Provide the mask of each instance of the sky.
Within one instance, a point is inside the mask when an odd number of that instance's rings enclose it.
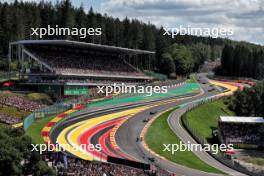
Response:
[[[248,41],[250,42],[264,45],[264,0],[72,0],[73,6],[79,6],[83,3],[83,7],[87,10],[92,6],[94,10],[103,14],[106,13],[110,16],[117,17],[121,19],[126,17],[131,18],[136,18],[144,22],[149,22],[158,26],[168,27],[173,28],[173,27],[186,26],[205,28],[233,28],[234,34],[228,38],[240,41]],[[39,0],[22,0],[25,1],[41,1]],[[51,1],[55,2],[58,0],[44,0],[47,1]],[[8,2],[12,0],[4,0]]]

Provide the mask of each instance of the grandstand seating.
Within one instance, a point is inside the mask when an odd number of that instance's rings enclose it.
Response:
[[[153,175],[153,176],[157,175],[168,176],[172,175],[172,174],[164,170],[158,169],[157,168],[152,170],[144,170],[117,164],[106,163],[100,162],[92,162],[79,159],[75,158],[67,157],[67,166],[65,166],[65,163],[59,159],[55,153],[51,154],[47,154],[43,155],[44,159],[50,163],[51,163],[50,166],[54,167],[57,172],[57,174],[61,176],[64,175],[73,175],[100,176],[112,176],[110,175],[119,176],[146,176]]]
[[[255,145],[260,146],[264,146],[263,135],[264,137],[264,128],[263,124],[253,123],[220,123],[219,125],[221,133],[221,136],[223,143],[227,144],[231,143],[236,145],[243,144]]]
[[[0,114],[0,122],[3,123],[10,125],[16,124],[21,122],[23,121],[19,118],[14,117],[1,113]]]
[[[29,46],[25,48],[36,56],[43,62],[55,69],[56,73],[61,74],[102,74],[106,75],[110,74],[117,75],[125,75],[142,76],[146,76],[142,72],[134,68],[128,64],[121,58],[116,55],[107,55],[95,53],[90,53],[82,51],[78,52],[78,50],[72,50],[63,48],[59,48],[54,49],[50,47]]]

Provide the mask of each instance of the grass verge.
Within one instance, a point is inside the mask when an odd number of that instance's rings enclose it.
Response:
[[[173,154],[171,152],[167,151],[163,151],[164,149],[163,144],[180,144],[180,140],[174,133],[170,128],[167,122],[167,119],[169,115],[173,110],[165,112],[161,115],[152,123],[147,132],[145,138],[145,140],[147,144],[153,151],[171,161],[181,165],[187,166],[187,167],[207,172],[214,173],[219,173],[223,174],[224,173],[210,166],[198,158],[195,154],[190,151],[178,151]]]
[[[234,115],[234,112],[230,111],[227,106],[227,105],[224,104],[223,100],[220,100],[216,101],[204,104],[186,113],[182,118],[184,118],[188,121],[189,127],[193,129],[197,134],[197,135],[202,137],[206,139],[209,143],[211,141],[212,137],[212,130],[217,129],[219,117],[225,115],[230,116]]]
[[[57,115],[53,115],[51,116],[50,116],[40,119],[36,121],[31,125],[30,126],[26,131],[26,134],[32,138],[32,142],[35,144],[43,144],[44,142],[44,141],[41,135],[41,131],[47,123],[53,119]]]

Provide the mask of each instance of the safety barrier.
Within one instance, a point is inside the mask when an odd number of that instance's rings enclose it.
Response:
[[[33,112],[28,116],[24,119],[23,123],[23,127],[25,131],[36,119],[39,119],[47,117],[52,115],[56,115],[70,109],[71,107],[72,106],[68,103],[62,102],[63,103],[54,104],[54,105],[39,109]]]

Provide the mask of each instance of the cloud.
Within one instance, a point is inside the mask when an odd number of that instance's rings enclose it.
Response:
[[[149,21],[159,26],[173,27],[177,27],[180,25],[190,25],[193,27],[232,27],[234,30],[234,35],[230,38],[237,40],[246,40],[252,42],[264,44],[264,37],[263,33],[264,29],[264,0],[221,0],[223,1],[215,0],[139,0],[109,0],[101,4],[101,12],[104,13],[122,18],[127,16],[130,18],[137,18],[143,21],[147,22]]]

